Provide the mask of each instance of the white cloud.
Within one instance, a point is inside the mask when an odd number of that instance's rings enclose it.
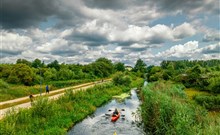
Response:
[[[26,50],[30,48],[32,43],[32,39],[26,36],[20,35],[18,33],[14,33],[5,31],[1,31],[1,52],[4,53],[14,55],[16,55],[20,53],[25,50]]]
[[[155,56],[162,58],[174,57],[178,58],[185,57],[192,57],[192,55],[198,47],[199,46],[198,41],[190,41],[186,43],[182,45],[182,44],[177,45],[173,46],[169,49],[162,52],[160,52]]]
[[[194,36],[192,35],[196,34],[196,31],[191,24],[184,22],[184,23],[174,28],[173,33],[174,31],[174,37],[178,39],[181,39],[185,37]]]

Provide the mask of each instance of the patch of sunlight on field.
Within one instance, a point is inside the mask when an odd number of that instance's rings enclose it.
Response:
[[[209,93],[204,91],[200,91],[193,88],[186,88],[185,91],[186,94],[191,100],[194,95],[198,95],[202,94],[203,95],[212,95]]]

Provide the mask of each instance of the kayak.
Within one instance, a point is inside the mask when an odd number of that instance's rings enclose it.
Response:
[[[117,133],[115,131],[113,135],[117,135]]]
[[[113,115],[111,116],[111,120],[112,122],[116,122],[120,116],[120,112],[118,115]]]

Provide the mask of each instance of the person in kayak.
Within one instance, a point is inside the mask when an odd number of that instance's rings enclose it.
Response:
[[[113,116],[115,116],[119,114],[118,110],[117,109],[116,107],[113,113]]]

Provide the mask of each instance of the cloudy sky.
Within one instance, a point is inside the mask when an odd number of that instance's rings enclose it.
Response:
[[[220,59],[220,0],[128,0],[0,0],[0,29],[1,35],[0,42],[1,52],[0,63],[15,63],[17,59],[21,58],[31,61],[37,58],[41,59],[46,63],[56,60],[67,63],[77,63],[86,64],[91,62],[100,57],[105,57],[115,62],[119,61],[129,65],[133,66],[137,59],[140,58],[148,65],[153,64],[158,64],[163,60],[184,60],[182,59],[195,60]]]

